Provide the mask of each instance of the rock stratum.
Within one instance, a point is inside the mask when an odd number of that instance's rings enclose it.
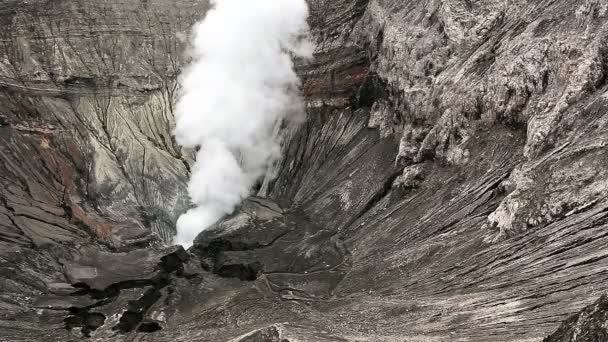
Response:
[[[209,7],[205,1],[184,0],[98,1],[4,0],[0,6],[0,210],[0,341],[478,341],[608,341],[606,293],[608,289],[608,128],[608,3],[600,0],[413,0],[310,0],[312,37],[316,45],[314,61],[297,63],[307,110],[305,123],[283,129],[283,154],[271,177],[236,212],[199,236],[190,250],[165,246],[175,232],[175,219],[188,208],[186,185],[194,153],[179,148],[172,137],[173,107],[179,88],[176,79],[185,63],[187,32]]]

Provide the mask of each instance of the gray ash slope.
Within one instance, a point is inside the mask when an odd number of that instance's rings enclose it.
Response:
[[[275,179],[265,180],[258,194],[215,228],[200,235],[191,251],[161,246],[174,232],[174,221],[185,208],[185,188],[193,153],[179,149],[171,137],[177,75],[183,63],[181,33],[202,16],[208,5],[194,1],[6,1],[0,5],[0,20],[4,26],[0,49],[0,273],[0,341],[81,340],[85,335],[94,341],[536,341],[602,341],[605,337],[606,300],[595,301],[608,290],[606,252],[608,203],[606,61],[608,6],[604,1],[427,0],[406,2],[389,0],[311,0],[311,24],[317,49],[314,62],[298,65],[307,106],[307,121],[297,127],[286,127],[284,150]]]

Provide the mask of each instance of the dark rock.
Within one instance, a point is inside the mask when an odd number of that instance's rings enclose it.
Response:
[[[85,251],[82,255],[66,265],[65,273],[67,277],[73,285],[96,291],[106,291],[111,286],[131,286],[128,284],[153,282],[164,274],[176,271],[185,260],[185,252],[182,247],[173,247],[159,251],[149,250],[137,250],[126,253],[109,253],[96,250]]]
[[[73,296],[66,295],[62,296],[43,296],[37,299],[32,305],[33,308],[57,310],[82,309],[91,306],[97,302],[95,299],[82,296]],[[72,292],[76,292],[76,289],[72,288]]]
[[[84,337],[90,337],[91,332],[95,331],[104,324],[106,318],[103,314],[97,313],[90,313],[85,310],[73,310],[72,313],[73,315],[66,318],[64,321],[67,329],[77,328],[81,328],[81,331]]]
[[[236,338],[234,341],[237,342],[288,342],[291,340],[281,338],[279,330],[276,327],[272,326],[263,329],[257,330],[253,332],[247,334],[241,337]]]
[[[342,275],[344,271],[341,265],[345,259],[339,242],[301,213],[294,211],[285,211],[270,200],[253,197],[245,201],[238,211],[215,226],[205,231],[198,236],[191,251],[199,257],[205,269],[222,277],[239,279],[243,281],[254,281],[262,274],[266,281],[279,294],[283,287],[290,287],[311,296],[319,295],[324,296],[330,293],[324,286],[322,293],[313,293],[319,291],[315,286],[311,291],[301,287],[319,274],[330,272]],[[331,288],[331,280],[327,285]],[[310,272],[311,276],[306,275]]]

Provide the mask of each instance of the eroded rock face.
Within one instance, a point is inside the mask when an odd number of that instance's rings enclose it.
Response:
[[[13,2],[2,5],[0,20],[5,28],[0,49],[0,114],[1,146],[4,161],[2,172],[4,190],[2,196],[7,208],[45,206],[41,210],[49,213],[28,213],[37,223],[32,225],[28,220],[17,219],[15,228],[36,244],[67,239],[66,233],[55,233],[56,237],[40,236],[42,229],[28,227],[64,217],[73,224],[78,221],[90,229],[90,233],[116,245],[151,231],[167,242],[174,233],[174,221],[187,205],[185,186],[191,154],[178,148],[172,136],[174,103],[177,89],[176,77],[181,64],[184,45],[180,36],[187,34],[190,25],[201,16],[207,6],[205,2],[184,1],[176,4],[161,1],[125,2],[108,1],[47,1]],[[142,231],[118,233],[125,227],[141,227]]]
[[[39,299],[46,296],[69,296],[78,280],[70,278],[69,265],[76,260],[106,253],[123,252],[159,244],[173,236],[175,220],[187,205],[184,186],[188,176],[189,152],[178,149],[172,139],[172,105],[176,90],[176,78],[183,48],[179,37],[205,10],[207,3],[195,1],[176,4],[152,0],[131,3],[115,1],[5,1],[0,6],[1,35],[0,56],[0,271],[1,340],[61,340],[66,310],[82,310],[87,303],[71,305],[70,299],[51,299],[51,308],[40,308]],[[108,321],[93,311],[78,316],[71,325],[88,326],[82,333]],[[79,276],[87,276],[94,269],[80,268]],[[107,284],[113,283],[115,279],[103,279]]]
[[[75,340],[114,341],[139,339],[147,341],[540,341],[557,329],[561,322],[608,291],[606,252],[607,193],[606,172],[606,32],[608,5],[601,1],[481,1],[311,0],[311,24],[317,52],[312,62],[297,61],[308,113],[304,124],[283,129],[283,156],[259,190],[233,214],[199,236],[190,251],[162,246],[173,235],[175,218],[188,207],[185,190],[192,154],[177,147],[171,137],[177,74],[184,62],[182,36],[206,10],[207,2],[150,0],[141,2],[8,1],[0,5],[0,20],[6,27],[0,48],[0,273],[0,340]],[[567,321],[548,341],[600,341],[605,337],[604,298]]]

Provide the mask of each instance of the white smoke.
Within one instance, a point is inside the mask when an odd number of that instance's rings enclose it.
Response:
[[[203,21],[195,25],[192,46],[192,63],[185,71],[180,80],[182,91],[176,107],[176,125],[175,134],[178,143],[186,147],[199,147],[188,188],[190,198],[195,207],[178,219],[175,243],[189,247],[199,233],[233,210],[249,193],[256,181],[261,178],[278,155],[279,147],[274,128],[283,120],[287,119],[301,108],[297,92],[299,81],[293,67],[292,56],[308,58],[312,57],[312,46],[303,38],[308,29],[307,24],[308,8],[305,0],[215,0]]]

